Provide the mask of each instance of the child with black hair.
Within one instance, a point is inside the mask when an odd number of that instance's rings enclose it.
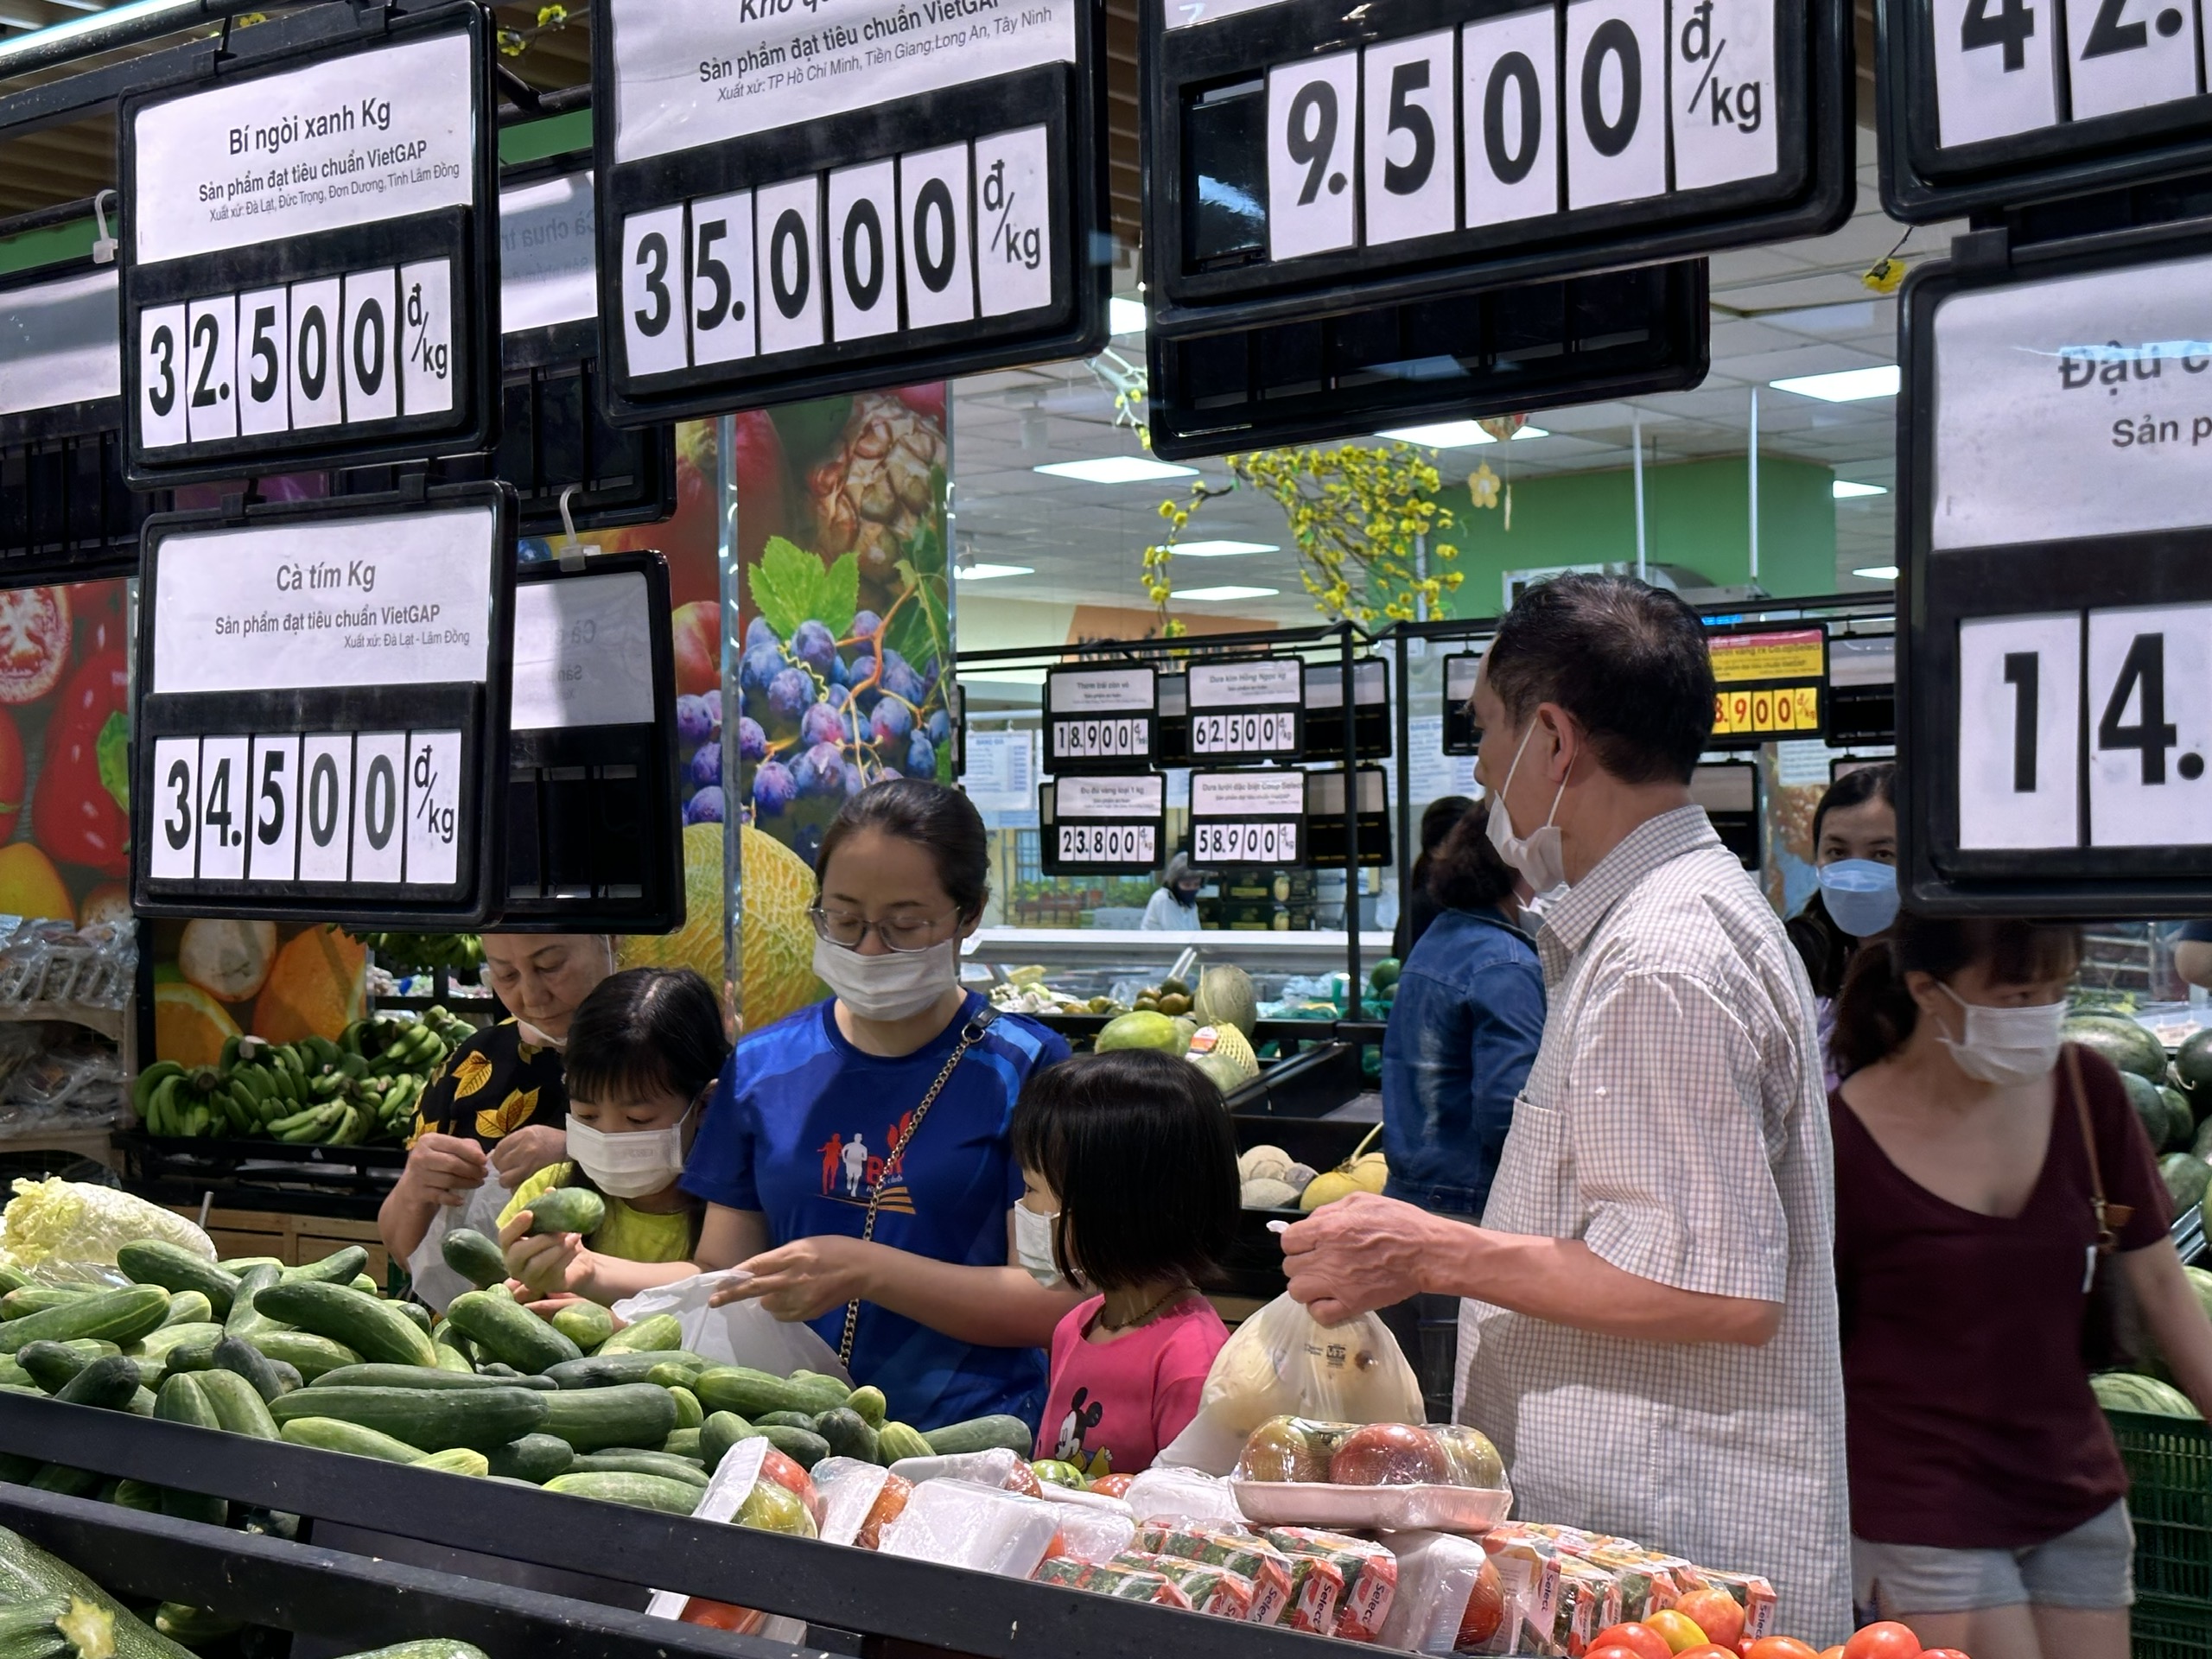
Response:
[[[1010,1135],[1026,1188],[1014,1217],[1020,1264],[1047,1284],[1066,1279],[1096,1293],[1068,1312],[1052,1333],[1048,1394],[1036,1454],[1094,1467],[1102,1451],[1116,1473],[1142,1471],[1196,1416],[1204,1382],[1229,1332],[1198,1287],[1216,1270],[1232,1239],[1239,1207],[1236,1154],[1230,1122],[1215,1084],[1185,1060],[1147,1051],[1119,1051],[1072,1059],[1032,1074],[1014,1111]]]

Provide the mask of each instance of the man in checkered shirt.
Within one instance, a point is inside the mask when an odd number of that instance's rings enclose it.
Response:
[[[1424,1293],[1462,1295],[1459,1417],[1494,1436],[1510,1468],[1517,1516],[1614,1534],[1705,1566],[1768,1576],[1781,1599],[1776,1630],[1822,1645],[1844,1639],[1851,1613],[1842,1389],[1833,1260],[1833,1169],[1810,987],[1776,914],[1691,799],[1687,783],[1710,733],[1715,693],[1700,625],[1678,598],[1622,577],[1569,575],[1532,589],[1505,620],[1483,664],[1474,699],[1494,838],[1537,891],[1572,884],[1547,907],[1538,942],[1550,1000],[1548,1022],[1478,1229],[1363,1193],[1326,1206],[1284,1236],[1292,1294],[1327,1322]]]

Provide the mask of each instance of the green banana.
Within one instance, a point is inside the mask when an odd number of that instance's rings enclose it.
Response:
[[[226,1077],[236,1064],[244,1039],[242,1034],[235,1033],[223,1040],[216,1069]]]
[[[142,1119],[145,1116],[153,1091],[162,1081],[184,1075],[185,1068],[175,1061],[158,1061],[141,1071],[132,1084],[131,1096],[134,1109]]]
[[[157,1081],[140,1114],[141,1120],[149,1134],[164,1136],[176,1135],[177,1093],[182,1084],[184,1073],[181,1066]]]

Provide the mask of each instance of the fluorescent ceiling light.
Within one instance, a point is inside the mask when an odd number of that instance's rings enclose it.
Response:
[[[1548,430],[1532,425],[1524,425],[1513,434],[1514,440],[1548,438],[1551,435]]]
[[[1281,550],[1277,544],[1230,539],[1195,541],[1179,544],[1174,550],[1178,557],[1218,557],[1275,552]]]
[[[1046,671],[1041,668],[1007,668],[962,669],[957,677],[962,684],[975,683],[1042,687],[1046,681]]]
[[[1770,383],[1774,389],[1833,403],[1850,402],[1896,395],[1902,383],[1899,367],[1892,365],[1843,371],[1831,373],[1779,379]]]
[[[1415,426],[1378,432],[1377,435],[1385,439],[1437,448],[1471,447],[1496,442],[1495,438],[1471,419]]]
[[[1856,576],[1863,579],[1883,582],[1895,582],[1900,575],[1898,567],[1892,564],[1857,569],[1852,573]]]
[[[1034,574],[1034,568],[1011,564],[977,562],[956,567],[956,577],[962,581],[982,581]]]
[[[1125,455],[1039,465],[1032,469],[1039,474],[1098,484],[1146,482],[1198,475],[1196,468],[1166,463],[1144,456]]]
[[[1833,497],[1837,499],[1846,499],[1886,495],[1889,492],[1886,487],[1873,484],[1840,480],[1833,482]]]
[[[1148,316],[1141,301],[1113,296],[1109,302],[1109,334],[1116,337],[1145,334]]]
[[[1224,585],[1213,587],[1176,590],[1175,598],[1202,602],[1217,602],[1276,596],[1281,590],[1268,587]]]

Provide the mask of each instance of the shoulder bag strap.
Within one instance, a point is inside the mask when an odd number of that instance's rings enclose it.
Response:
[[[2133,1206],[2109,1204],[2106,1199],[2094,1127],[2080,1065],[2078,1046],[2069,1043],[2063,1048],[2069,1081],[2088,1165],[2092,1188],[2092,1209],[2097,1229],[2097,1252],[2109,1255],[2119,1247],[2118,1230],[2132,1220]]]
[[[890,1149],[877,1180],[871,1190],[861,1238],[863,1243],[871,1243],[884,1188],[925,1116],[965,1053],[983,1038],[998,1013],[988,1004],[966,1023],[954,1048]],[[861,1303],[857,1297],[849,1303],[837,1357],[849,1369]]]

